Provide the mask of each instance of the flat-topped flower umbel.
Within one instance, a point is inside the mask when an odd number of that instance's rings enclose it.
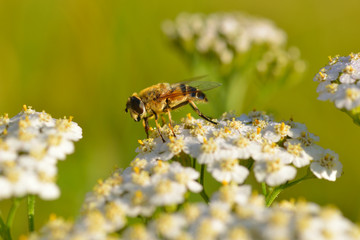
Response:
[[[73,153],[74,149],[74,142],[82,138],[82,130],[77,123],[72,121],[72,117],[66,118],[55,119],[45,112],[37,112],[24,104],[22,112],[11,118],[6,114],[0,117],[0,199],[14,197],[21,197],[30,194],[35,194],[44,199],[54,199],[59,197],[60,192],[58,186],[55,184],[57,172],[57,161],[65,159],[66,155]]]
[[[261,240],[276,239],[326,239],[329,235],[339,239],[359,239],[360,231],[356,225],[341,215],[340,211],[331,207],[321,207],[313,203],[288,201],[269,207],[280,190],[307,178],[322,178],[333,181],[342,174],[342,169],[337,154],[316,144],[320,139],[308,131],[305,125],[290,120],[277,122],[263,112],[253,111],[239,117],[225,113],[222,118],[215,120],[219,123],[215,125],[201,119],[194,119],[189,113],[180,125],[175,125],[176,137],[170,132],[168,125],[150,132],[151,138],[139,140],[138,154],[126,169],[115,169],[111,176],[104,180],[99,180],[93,191],[87,194],[80,217],[73,223],[52,216],[49,222],[39,232],[30,235],[30,240],[51,239],[115,239],[144,240],[169,239],[257,239]],[[251,192],[250,185],[243,185],[251,170],[254,170],[255,177],[266,189],[264,196]],[[221,186],[207,198],[205,191],[204,172],[205,168],[217,182],[221,182]],[[307,176],[295,180],[297,168],[307,167]],[[189,195],[201,194],[205,202],[191,202]],[[162,142],[161,133],[167,141]]]
[[[320,82],[316,90],[319,94],[318,99],[324,101],[328,100],[334,103],[336,107],[349,115],[357,125],[360,125],[360,53],[352,53],[348,56],[341,56],[329,57],[329,64],[322,68],[315,76],[313,81]]]
[[[314,78],[314,81],[320,82],[318,86],[317,91],[319,95],[318,99],[323,101],[328,100],[334,102],[336,107],[340,109],[352,110],[360,106],[360,53],[354,54],[352,53],[348,56],[341,56],[329,57],[329,64],[327,65],[318,72]]]
[[[166,133],[169,127],[165,126],[151,132],[149,139],[139,140],[140,145],[137,149],[138,154],[136,158],[145,159],[150,162],[158,160],[167,161],[176,157],[182,157],[186,155],[197,160],[197,163],[206,165],[208,170],[217,181],[221,182],[225,181],[229,182],[234,181],[238,183],[244,182],[250,172],[243,165],[249,160],[253,161],[255,176],[259,182],[265,182],[270,186],[277,186],[295,178],[298,168],[309,167],[316,177],[334,181],[342,175],[342,164],[338,161],[338,157],[333,151],[323,148],[316,144],[320,138],[308,131],[305,125],[291,120],[277,122],[263,112],[253,111],[248,114],[244,114],[239,117],[226,115],[222,118],[217,120],[218,124],[214,125],[201,119],[195,119],[190,115],[182,119],[182,124],[176,125],[176,138]],[[163,142],[159,136],[158,131],[164,136],[167,142]]]

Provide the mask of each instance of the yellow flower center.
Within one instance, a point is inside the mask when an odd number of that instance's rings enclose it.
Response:
[[[347,89],[346,90],[346,98],[352,101],[356,100],[359,96],[360,95],[359,91],[357,91],[354,89],[349,88]]]
[[[171,181],[166,179],[161,181],[160,181],[156,187],[155,186],[155,191],[159,194],[164,194],[169,192],[170,190],[171,192],[172,185]]]
[[[302,148],[300,143],[296,144],[294,144],[288,143],[287,147],[287,151],[293,155],[298,156],[300,156],[303,151],[303,148]]]
[[[232,171],[236,165],[237,165],[238,161],[237,159],[226,159],[221,161],[220,166],[223,171]]]
[[[218,147],[214,139],[212,138],[210,138],[207,142],[206,138],[204,138],[204,142],[202,146],[201,147],[202,152],[209,154],[214,153],[217,151]]]
[[[183,137],[180,137],[176,139],[173,138],[175,137],[170,137],[170,143],[168,143],[168,146],[171,152],[175,155],[177,155],[181,153],[185,146],[184,140]]]
[[[282,164],[280,160],[281,159],[277,159],[272,161],[267,161],[267,172],[270,173],[275,172],[281,169]]]
[[[281,136],[282,138],[286,136],[291,127],[289,125],[285,125],[285,124],[283,121],[281,124],[277,124],[274,126],[275,132]]]
[[[320,159],[320,164],[321,166],[327,168],[327,169],[331,169],[335,166],[334,159],[335,161],[335,156],[331,155],[328,153]]]
[[[327,92],[333,94],[337,91],[338,85],[337,83],[333,83],[326,85],[326,86],[325,88]]]
[[[249,145],[250,141],[249,139],[241,136],[239,138],[234,141],[234,143],[237,147],[242,148],[244,148]]]

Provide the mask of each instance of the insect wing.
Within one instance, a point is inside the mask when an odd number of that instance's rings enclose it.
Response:
[[[193,81],[188,83],[190,84],[186,84],[194,88],[196,88],[196,91],[194,92],[203,91],[207,91],[218,87],[222,85],[222,84],[218,82],[206,81],[200,81],[197,80]],[[190,93],[195,91],[188,91]]]
[[[201,92],[213,89],[222,85],[222,84],[217,82],[203,81],[195,79],[194,80],[190,80],[176,83],[171,85],[169,91],[159,96],[159,99],[169,98],[190,94],[196,92]]]

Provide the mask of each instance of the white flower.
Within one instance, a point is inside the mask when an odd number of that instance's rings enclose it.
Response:
[[[0,190],[1,188],[0,195],[0,199],[9,198],[11,197],[12,191],[11,183],[4,177],[0,177]]]
[[[259,161],[263,161],[269,159],[275,159],[273,158],[281,159],[282,162],[287,164],[291,163],[291,160],[286,152],[284,148],[281,147],[274,142],[270,142],[265,140],[260,144],[253,150],[251,155],[254,160]]]
[[[277,212],[277,209],[274,209],[274,210],[270,212],[269,216],[267,216],[266,222],[266,226],[262,229],[260,229],[262,236],[263,234],[263,239],[275,239],[273,240],[282,239],[289,239],[292,233],[292,220],[293,214],[290,212],[286,212],[281,210]]]
[[[231,152],[235,155],[232,157],[236,158],[241,159],[246,159],[250,158],[252,152],[255,152],[258,148],[260,143],[259,143],[256,141],[252,141],[248,138],[243,136],[239,136],[235,138],[232,138],[228,141],[227,142],[231,147],[230,146]]]
[[[212,198],[211,196],[211,201],[219,201],[224,202],[230,205],[237,204],[246,204],[250,196],[251,192],[251,186],[247,185],[239,186],[235,184],[231,183],[221,186],[217,192],[213,193]]]
[[[314,144],[314,143],[319,141],[319,137],[307,131],[303,131],[299,134],[301,135],[295,138],[300,141],[304,147],[304,148],[309,149],[316,144]]]
[[[186,187],[184,185],[166,178],[160,178],[154,180],[152,192],[153,190],[154,194],[150,197],[150,202],[156,206],[164,206],[169,205],[178,204],[184,201],[184,195],[186,191]]]
[[[342,175],[342,165],[339,161],[338,158],[338,154],[329,149],[326,149],[320,154],[314,160],[311,164],[310,167],[311,170],[316,177],[322,179],[326,179],[330,181],[334,181],[339,177]]]
[[[349,111],[354,109],[360,106],[360,90],[359,86],[360,74],[360,61],[359,54],[350,54],[349,56],[343,57],[337,57],[333,58],[329,57],[330,61],[328,65],[321,69],[319,73],[315,76],[314,80],[320,82],[316,92],[319,92],[318,100],[329,100],[335,103],[335,106],[340,109],[345,109]]]
[[[48,138],[48,149],[49,155],[53,157],[58,159],[63,160],[65,159],[66,155],[73,153],[74,149],[74,143],[66,139],[63,136],[59,135],[49,135]]]
[[[170,168],[171,178],[181,184],[185,186],[192,192],[199,193],[202,189],[202,185],[197,182],[196,179],[198,179],[200,174],[195,170],[193,168],[187,167],[186,168],[181,166],[179,162],[173,162]]]
[[[220,221],[211,217],[202,217],[194,224],[191,225],[189,230],[194,239],[217,239],[217,236],[222,233],[226,230],[225,225]]]
[[[78,124],[72,121],[73,117],[70,116],[69,119],[67,119],[65,118],[56,120],[55,125],[56,132],[60,134],[66,139],[73,141],[77,141],[82,138],[82,130],[78,125]],[[50,132],[55,132],[54,130],[50,129],[45,129]],[[43,114],[45,112],[41,113],[40,114],[40,118],[42,113]]]
[[[123,204],[117,199],[115,199],[115,200],[107,202],[103,210],[104,211],[103,213],[105,216],[107,224],[106,230],[109,231],[115,231],[118,229],[122,228],[126,223],[126,206]]]
[[[264,44],[270,46],[270,48],[281,48],[286,42],[286,36],[285,32],[278,28],[269,20],[249,16],[238,12],[232,13],[215,13],[207,16],[195,13],[196,14],[181,13],[174,22],[168,20],[163,23],[163,31],[169,39],[184,51],[192,51],[196,50],[202,54],[212,53],[222,64],[229,64],[233,62],[237,54],[241,54],[251,50],[254,45],[260,45]],[[190,48],[189,43],[195,46]]]
[[[158,239],[148,230],[147,230],[145,226],[140,224],[134,224],[134,225],[129,227],[125,229],[124,233],[122,235],[123,239],[132,240],[153,240]]]
[[[137,187],[126,193],[119,199],[121,203],[125,206],[127,216],[135,217],[140,215],[145,216],[151,216],[155,210],[155,206],[154,204],[150,202],[150,197],[152,194],[152,192],[150,188],[145,188]]]
[[[289,139],[284,143],[284,147],[285,145],[287,151],[289,154],[287,155],[290,161],[291,162],[298,168],[300,168],[310,164],[310,162],[312,159],[311,155],[308,154],[304,149],[300,141],[295,139]]]
[[[250,229],[248,229],[241,224],[237,224],[239,225],[231,226],[220,238],[220,239],[229,240],[248,240],[252,239],[251,236]]]
[[[344,108],[348,110],[351,110],[355,108],[360,105],[360,87],[352,85],[345,84],[341,84],[338,88],[333,98],[335,103],[336,107],[340,109]]]
[[[179,214],[169,214],[163,213],[156,219],[150,224],[150,228],[154,228],[155,230],[159,235],[164,237],[168,239],[175,239],[180,236],[182,232],[182,228],[186,225],[186,221],[184,217]]]
[[[138,153],[140,153],[135,157],[138,158],[145,159],[149,161],[159,159],[159,153],[162,147],[163,142],[162,141],[162,140],[158,138],[155,139],[151,138],[147,138],[149,139],[139,140],[138,141],[140,145],[135,151]]]
[[[272,186],[276,186],[285,183],[290,180],[294,179],[296,175],[296,170],[294,167],[287,165],[281,161],[281,159],[274,157],[276,158],[266,160],[264,161],[256,161],[254,166],[254,170],[255,176],[258,182],[266,182],[267,185]]]
[[[233,181],[237,183],[243,183],[247,177],[249,173],[248,169],[240,165],[238,159],[229,158],[225,158],[213,162],[208,165],[207,169],[217,181],[222,182],[229,182]]]
[[[216,160],[220,159],[228,154],[226,150],[221,146],[226,146],[225,144],[225,140],[221,138],[210,138],[208,139],[204,138],[202,144],[194,145],[194,147],[189,149],[191,149],[190,155],[196,158],[197,158],[198,163],[203,164],[208,164]]]
[[[264,130],[264,138],[267,139],[272,142],[277,142],[289,135],[290,132],[289,131],[291,127],[283,122],[279,123],[272,123],[267,126]]]
[[[338,89],[339,85],[338,83],[325,82],[321,82],[318,86],[317,91],[319,93],[318,100],[326,101],[327,100],[332,100],[334,99],[336,95],[335,95]]]
[[[161,148],[159,150],[159,159],[164,160],[169,160],[174,157],[174,156],[179,155],[183,152],[187,154],[191,153],[190,152],[188,148],[188,141],[191,141],[191,138],[186,138],[186,140],[184,140],[184,136],[180,136],[176,138],[170,136],[169,138],[169,142],[162,144]]]
[[[58,160],[64,160],[66,156],[74,151],[74,146],[73,141],[79,140],[82,136],[82,131],[80,127],[72,121],[72,117],[55,120],[48,114],[44,112],[37,112],[24,104],[22,111],[13,118],[9,118],[7,114],[0,118],[0,125],[2,132],[0,140],[0,179],[3,179],[2,184],[4,188],[4,193],[0,195],[0,200],[4,197],[21,197],[30,194],[34,194],[45,200],[55,199],[59,197],[60,193],[58,186],[55,184],[57,169],[56,165]]]
[[[55,184],[54,183],[44,182],[46,183],[42,183],[39,188],[39,197],[45,200],[50,200],[57,199],[60,195],[60,191],[59,187]]]
[[[350,84],[354,83],[358,80],[360,79],[360,62],[356,60],[352,60],[350,64],[347,64],[345,68],[344,67],[343,72],[341,75],[339,79],[340,82],[346,84]]]

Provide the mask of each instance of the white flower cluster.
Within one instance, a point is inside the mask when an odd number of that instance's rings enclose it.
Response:
[[[145,159],[150,162],[157,160],[166,161],[185,154],[195,158],[198,163],[205,164],[208,172],[219,182],[230,182],[243,183],[249,174],[248,168],[244,167],[244,160],[254,160],[254,171],[256,179],[260,182],[264,182],[270,186],[277,186],[295,178],[298,169],[310,165],[310,169],[316,177],[334,181],[342,175],[342,165],[339,161],[336,153],[328,149],[324,149],[315,143],[320,139],[308,131],[305,125],[292,121],[277,122],[263,112],[252,111],[248,115],[244,114],[239,117],[229,114],[218,121],[218,126],[201,119],[194,119],[190,114],[182,120],[183,124],[174,126],[176,138],[172,137],[172,132],[168,126],[164,126],[161,130],[166,142],[162,142],[156,131],[152,132],[151,138],[139,141],[140,145],[137,149],[138,154],[136,158]]]
[[[22,111],[17,115],[11,118],[6,114],[0,117],[0,199],[15,197],[21,197],[30,194],[35,194],[45,200],[58,198],[60,192],[58,187],[55,183],[57,172],[56,164],[58,160],[64,160],[66,156],[74,151],[74,146],[73,141],[78,141],[82,136],[82,130],[76,123],[72,121],[72,116],[68,119],[54,119],[48,114],[44,112],[37,112],[24,104]]]
[[[263,72],[273,64],[275,59],[277,64],[276,68],[280,69],[291,62],[296,64],[296,70],[302,71],[304,64],[299,59],[299,55],[292,50],[288,52],[285,49],[287,38],[286,33],[280,29],[270,20],[251,16],[238,12],[231,13],[215,13],[207,15],[196,13],[192,14],[186,13],[181,14],[173,21],[168,20],[163,23],[163,31],[170,40],[179,48],[189,53],[197,52],[201,55],[209,56],[213,56],[225,65],[237,62],[243,62],[245,53],[257,46],[262,47],[266,46],[261,50],[270,50],[259,62],[257,67],[259,72]],[[279,49],[279,51],[272,51],[275,49]]]
[[[329,64],[323,68],[318,72],[314,78],[314,81],[320,82],[317,88],[319,95],[318,99],[324,101],[328,100],[334,102],[335,106],[340,109],[345,109],[349,111],[358,109],[360,105],[360,53],[354,54],[353,53],[348,56],[342,57],[337,56],[335,57],[329,57]]]
[[[311,239],[359,239],[360,231],[358,227],[343,216],[338,210],[331,207],[321,207],[313,203],[308,203],[303,201],[295,202],[283,202],[271,208],[267,208],[263,197],[256,194],[252,194],[249,186],[239,186],[235,184],[223,185],[218,192],[214,193],[209,204],[188,202],[181,206],[176,206],[172,209],[157,212],[152,218],[142,218],[142,220],[126,222],[126,214],[129,213],[128,205],[124,204],[127,200],[114,193],[119,189],[123,188],[125,184],[118,172],[103,183],[99,184],[87,200],[87,208],[83,217],[74,224],[59,218],[52,217],[49,223],[42,228],[38,234],[32,234],[28,240],[49,239],[55,240],[72,239],[90,239],[97,240],[108,239],[145,240],[166,239],[173,240],[177,239],[198,240],[225,239],[229,240],[244,239],[248,240],[255,239],[261,240],[282,239],[306,240]]]
[[[236,54],[247,52],[255,45],[267,44],[271,46],[280,46],[286,43],[286,36],[285,32],[278,28],[270,20],[250,16],[237,12],[233,13],[216,13],[208,15],[194,13],[196,14],[183,13],[178,16],[174,22],[168,20],[163,23],[163,31],[170,39],[178,44],[186,50],[188,50],[190,44],[194,44],[193,49],[203,54],[210,53],[216,55],[221,62],[225,64],[232,62]]]
[[[183,210],[173,213],[163,213],[147,224],[137,224],[126,229],[120,239],[135,240],[175,239],[204,240],[220,239],[233,240],[241,239],[250,240],[270,240],[287,239],[291,240],[326,239],[359,239],[360,235],[360,231],[358,227],[347,219],[342,216],[340,212],[336,209],[329,207],[322,208],[314,203],[301,202],[297,203],[285,202],[280,205],[270,208],[265,208],[262,196],[254,195],[247,198],[245,196],[243,202],[239,203],[230,199],[226,199],[226,194],[232,193],[237,187],[224,187],[233,189],[220,189],[219,195],[223,195],[224,199],[217,199],[206,205],[202,203],[198,203],[185,205]]]
[[[241,185],[249,173],[249,169],[241,165],[242,161],[254,162],[255,176],[259,182],[265,182],[271,186],[282,184],[294,178],[298,168],[310,165],[310,169],[317,177],[333,180],[340,176],[342,167],[336,154],[330,150],[325,150],[314,143],[319,139],[307,131],[304,125],[293,121],[277,122],[262,112],[254,111],[236,118],[233,114],[224,114],[216,126],[203,120],[195,119],[189,115],[182,120],[182,124],[173,126],[176,138],[168,125],[160,129],[166,141],[162,141],[157,131],[151,130],[151,138],[139,141],[140,145],[137,149],[138,154],[125,170],[117,170],[104,181],[99,181],[92,192],[87,195],[80,218],[74,224],[55,217],[37,233],[30,235],[29,240],[86,239],[100,240],[105,239],[149,240],[156,239],[201,239],[316,239],[359,239],[360,231],[356,225],[344,218],[338,210],[331,208],[321,208],[315,204],[302,202],[298,203],[288,202],[270,208],[266,208],[264,197],[251,193],[251,186]],[[190,193],[202,193],[201,176],[194,168],[197,163],[206,167],[213,177],[223,184],[218,191],[212,194],[209,204],[188,202]]]
[[[269,81],[274,80],[271,78],[282,78],[280,77],[288,78],[288,82],[290,77],[289,73],[294,71],[298,73],[303,73],[306,69],[306,63],[300,59],[300,50],[296,47],[291,47],[287,50],[283,48],[276,48],[270,49],[262,55],[260,59],[256,62],[256,69],[257,77],[261,81]]]
[[[83,237],[80,239],[105,239],[107,234],[120,230],[128,223],[126,218],[145,217],[151,217],[159,207],[175,206],[184,202],[189,192],[199,193],[203,187],[196,181],[200,174],[191,167],[183,167],[179,162],[170,162],[157,161],[149,162],[144,159],[135,159],[128,168],[123,171],[119,170],[113,173],[112,176],[104,181],[100,181],[95,187],[93,192],[89,193],[84,204],[82,217],[70,228],[59,238],[54,237],[52,232],[44,230],[49,236],[43,239],[68,239],[78,237]],[[50,223],[45,229],[52,228],[53,224]],[[58,232],[59,227],[56,223],[54,227]]]

